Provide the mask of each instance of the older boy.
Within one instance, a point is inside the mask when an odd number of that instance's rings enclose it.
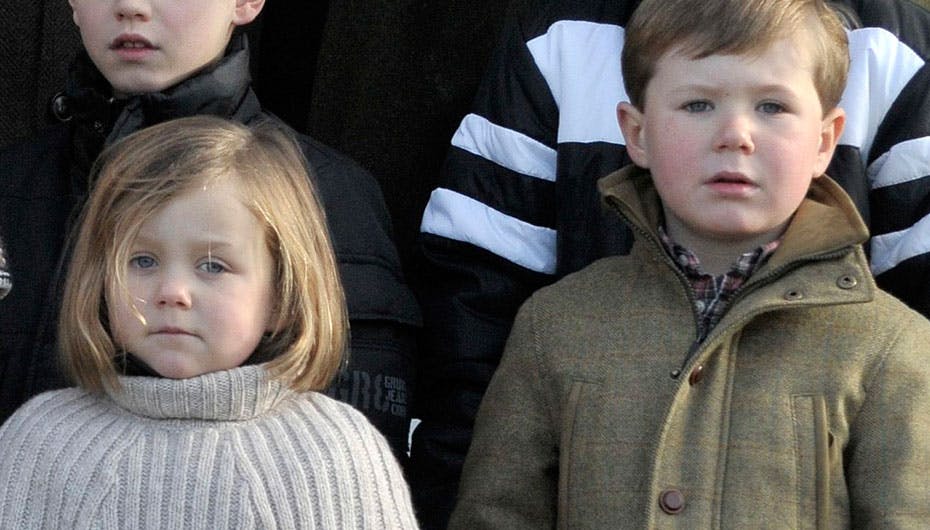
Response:
[[[629,23],[623,57],[624,80],[632,103],[619,104],[618,117],[634,165],[606,177],[598,184],[606,200],[638,236],[629,256],[606,258],[534,295],[521,309],[503,359],[481,406],[451,528],[592,528],[923,527],[930,516],[924,478],[930,470],[930,370],[926,365],[930,323],[874,285],[861,245],[869,235],[850,198],[824,175],[844,124],[844,112],[837,107],[847,70],[846,36],[836,15],[820,0],[644,0]]]
[[[59,305],[59,292],[69,257],[67,237],[93,183],[87,181],[88,170],[102,148],[139,129],[174,118],[199,114],[217,115],[248,124],[264,114],[250,86],[246,38],[233,30],[251,22],[263,8],[265,0],[68,0],[86,50],[74,63],[65,91],[54,101],[53,112],[65,125],[53,129],[37,140],[0,151],[0,221],[15,288],[0,306],[0,422],[30,396],[64,384],[57,369],[55,320]],[[407,424],[406,389],[412,362],[413,329],[418,325],[418,309],[402,278],[384,202],[375,181],[353,162],[310,138],[299,137],[323,199],[346,290],[352,327],[351,364],[331,393],[364,411],[391,441],[399,456],[406,449]]]

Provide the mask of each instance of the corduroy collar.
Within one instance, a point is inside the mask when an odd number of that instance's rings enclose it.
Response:
[[[823,176],[813,180],[807,195],[795,213],[782,239],[782,243],[763,268],[768,269],[780,267],[789,262],[830,254],[865,242],[870,234],[851,200],[842,188],[827,176]],[[638,235],[650,237],[653,244],[662,248],[657,229],[663,217],[660,199],[652,181],[650,172],[632,164],[598,180],[598,188],[604,201],[617,210]]]

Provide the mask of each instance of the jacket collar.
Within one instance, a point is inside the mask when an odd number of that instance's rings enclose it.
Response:
[[[686,373],[695,364],[753,318],[768,311],[817,305],[867,302],[873,299],[877,288],[872,277],[861,244],[868,239],[868,231],[851,200],[833,180],[824,175],[813,181],[806,197],[798,208],[774,254],[756,271],[745,285],[744,300],[732,305],[719,323],[690,356],[682,371]],[[657,232],[662,216],[661,206],[649,172],[633,165],[600,179],[598,187],[606,203],[614,207],[634,230],[638,237],[633,252],[642,252],[642,246],[653,248],[653,258],[660,254],[671,269],[675,268],[670,259],[666,259]],[[804,263],[803,274],[792,274]]]
[[[848,195],[827,175],[813,180],[807,195],[793,217],[777,250],[760,270],[780,268],[794,261],[812,259],[849,249],[866,241],[869,235],[868,230]],[[616,209],[639,236],[646,236],[655,245],[660,245],[657,229],[663,217],[660,200],[649,171],[630,165],[599,180],[598,188],[605,202]]]
[[[53,113],[60,121],[73,121],[75,161],[83,173],[87,171],[101,149],[140,129],[175,118],[204,114],[226,117],[245,123],[260,113],[260,107],[250,85],[248,42],[244,34],[236,34],[231,41],[224,57],[214,66],[163,91],[136,95],[125,98],[113,98],[111,86],[83,51],[72,65],[64,93],[56,96],[53,102]]]

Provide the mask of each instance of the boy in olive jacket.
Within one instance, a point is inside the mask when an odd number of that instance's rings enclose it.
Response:
[[[844,111],[837,107],[848,69],[846,35],[835,13],[821,0],[645,0],[628,25],[622,60],[624,82],[631,102],[618,104],[617,115],[634,164],[601,180],[599,187],[606,201],[634,231],[637,240],[630,255],[604,259],[534,295],[520,311],[501,364],[482,403],[450,528],[760,528],[919,528],[930,519],[930,495],[924,481],[930,472],[930,323],[875,286],[861,244],[869,235],[849,197],[824,173],[844,125]]]

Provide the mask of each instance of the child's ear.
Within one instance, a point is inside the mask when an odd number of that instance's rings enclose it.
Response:
[[[251,23],[258,15],[264,6],[265,0],[236,0],[235,16],[233,22],[235,25],[240,26]]]
[[[78,15],[76,9],[75,10],[74,0],[68,0],[69,6],[71,7],[72,11],[72,17],[73,21],[76,26],[80,27],[80,23]]]
[[[645,168],[649,168],[648,156],[648,152],[644,136],[645,131],[644,126],[644,115],[638,108],[627,102],[620,102],[617,106],[617,117],[620,128],[626,143],[626,148],[630,157],[636,165]]]
[[[814,170],[814,176],[816,177],[824,173],[829,165],[845,125],[845,111],[839,107],[835,107],[824,116],[822,123],[822,127],[818,152],[817,166]]]

